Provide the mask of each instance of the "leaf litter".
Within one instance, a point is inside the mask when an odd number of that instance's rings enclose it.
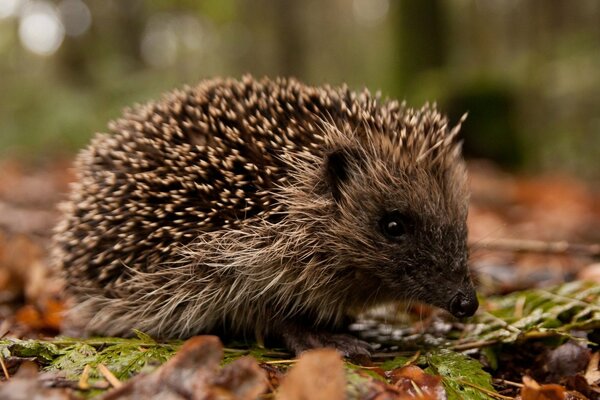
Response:
[[[577,252],[526,252],[533,242],[514,239],[499,241],[506,248],[501,251],[486,251],[494,245],[493,236],[554,241],[587,238],[589,243],[600,240],[598,198],[578,182],[523,179],[505,176],[495,195],[493,186],[486,186],[494,177],[475,167],[472,172],[474,193],[469,222],[474,271],[479,273],[482,309],[470,321],[457,321],[427,306],[413,306],[389,314],[363,317],[356,332],[379,347],[373,364],[360,366],[342,360],[334,351],[314,350],[295,360],[289,354],[245,344],[230,344],[224,348],[215,337],[198,337],[185,341],[158,342],[139,331],[134,338],[99,338],[77,339],[57,336],[63,304],[60,295],[60,284],[53,280],[45,262],[45,248],[56,214],[54,206],[71,178],[62,162],[41,172],[18,167],[14,162],[1,162],[0,167],[0,329],[1,399],[50,398],[62,399],[85,398],[125,399],[130,398],[260,398],[437,399],[600,399],[600,374],[598,370],[600,329],[598,261],[586,251],[595,247],[576,245]],[[595,283],[567,282],[575,277],[590,279]],[[564,248],[553,244],[547,249]]]

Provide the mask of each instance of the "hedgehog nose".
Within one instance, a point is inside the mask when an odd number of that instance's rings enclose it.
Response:
[[[449,306],[449,310],[455,317],[460,318],[471,316],[475,313],[479,305],[475,292],[470,293],[467,295],[460,291],[451,299]]]

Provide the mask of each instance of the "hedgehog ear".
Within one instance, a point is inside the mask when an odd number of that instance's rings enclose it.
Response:
[[[339,149],[327,154],[325,162],[325,178],[328,188],[336,202],[339,202],[341,198],[341,191],[342,185],[348,181],[350,174],[350,162],[349,158],[352,152],[345,149]]]

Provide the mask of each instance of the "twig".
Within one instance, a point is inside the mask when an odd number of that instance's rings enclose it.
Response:
[[[411,358],[407,360],[403,366],[406,366],[411,365],[416,362],[419,358],[421,354],[420,350],[418,350]]]
[[[451,350],[461,351],[473,349],[476,349],[488,346],[493,345],[499,342],[499,339],[491,339],[489,340],[485,340],[469,342],[457,344],[450,346]]]
[[[470,242],[470,247],[474,249],[483,248],[487,250],[506,251],[529,253],[564,254],[597,257],[600,257],[600,244],[586,244],[570,243],[565,241],[551,242],[535,240],[499,238],[496,239],[486,238],[474,242]]]
[[[514,400],[514,397],[506,396],[505,396],[493,391],[491,391],[483,387],[460,378],[456,380],[456,381],[464,385],[472,387],[482,392],[491,397],[503,400]]]
[[[511,332],[512,333],[519,334],[522,332],[520,329],[516,328],[509,323],[496,316],[491,313],[483,311],[482,314],[483,314],[497,323],[505,329]]]
[[[410,381],[413,387],[413,388],[417,394],[418,399],[419,398],[423,398],[424,396],[424,395],[420,387],[411,379]]]
[[[506,385],[515,387],[520,388],[524,387],[524,385],[520,383],[507,380],[503,379],[496,379],[495,382]]]
[[[524,311],[524,307],[526,302],[526,296],[519,296],[515,303],[515,307],[514,316],[519,319],[523,318]]]
[[[297,360],[295,359],[288,359],[284,360],[277,360],[263,361],[262,363],[270,365],[279,364],[292,364],[297,362]]]
[[[90,388],[89,381],[88,383],[90,369],[90,365],[86,364],[83,371],[81,376],[78,382],[78,388],[82,390],[86,390]]]
[[[414,352],[410,351],[393,351],[395,352],[389,351],[391,352],[381,352],[373,353],[372,355],[372,359],[377,360],[387,360],[392,359],[396,357],[410,357],[414,356]]]
[[[5,376],[7,380],[10,379],[10,375],[7,368],[5,363],[4,360],[3,356],[0,353],[0,365]]]
[[[472,341],[461,343],[455,344],[449,347],[453,350],[458,351],[462,351],[481,348],[503,342],[500,338],[496,339],[490,339],[486,340]],[[558,336],[563,336],[570,337],[567,333],[556,330],[541,331],[535,330],[529,331],[519,331],[519,334],[522,340],[544,338]],[[574,340],[578,340],[576,337]]]
[[[111,371],[103,364],[100,364],[97,366],[99,371],[104,377],[114,388],[118,388],[122,386],[123,385],[121,381],[113,375]]]
[[[540,290],[540,294],[541,293],[553,300],[561,301],[567,303],[575,303],[583,307],[590,308],[594,309],[594,311],[600,311],[600,307],[599,307],[594,304],[590,302],[583,301],[576,298],[561,295],[557,294],[544,290]]]

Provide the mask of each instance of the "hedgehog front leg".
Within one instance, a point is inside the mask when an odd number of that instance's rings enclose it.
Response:
[[[293,322],[282,324],[281,331],[281,337],[286,347],[297,355],[305,351],[315,348],[334,348],[340,352],[344,357],[349,358],[357,362],[362,363],[369,362],[373,348],[368,343],[348,334],[328,332],[324,330],[312,329],[304,325]]]

